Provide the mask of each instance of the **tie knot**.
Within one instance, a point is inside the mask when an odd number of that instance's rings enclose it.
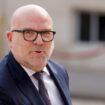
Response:
[[[42,80],[42,77],[43,71],[39,72],[37,72],[32,75],[38,80]]]

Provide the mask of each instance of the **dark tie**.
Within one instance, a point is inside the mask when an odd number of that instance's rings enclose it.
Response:
[[[35,73],[34,76],[38,81],[38,83],[39,93],[42,99],[45,104],[46,105],[51,105],[51,104],[48,94],[47,90],[44,84],[42,76],[43,72],[37,72],[39,73]]]

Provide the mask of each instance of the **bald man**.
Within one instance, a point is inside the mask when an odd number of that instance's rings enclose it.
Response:
[[[10,29],[7,33],[8,44],[10,49],[10,51],[0,62],[0,105],[71,105],[71,101],[69,87],[69,80],[68,75],[65,69],[60,65],[49,59],[53,51],[54,45],[54,36],[56,32],[54,31],[53,30],[53,22],[51,17],[47,12],[46,10],[41,7],[37,5],[27,5],[19,8],[14,12],[11,18]],[[38,74],[40,76],[34,76]],[[40,77],[40,81],[38,78],[36,77]]]

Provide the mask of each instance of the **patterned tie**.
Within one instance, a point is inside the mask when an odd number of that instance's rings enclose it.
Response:
[[[42,76],[43,72],[37,72],[39,73],[35,73],[34,76],[38,81],[38,83],[39,93],[42,99],[45,104],[46,105],[51,105],[51,104],[48,94],[47,90],[44,84]]]

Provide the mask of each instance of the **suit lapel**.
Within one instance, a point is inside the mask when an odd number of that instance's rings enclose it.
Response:
[[[60,91],[61,95],[64,100],[64,101],[66,104],[67,105],[71,105],[69,101],[70,99],[69,100],[70,96],[69,98],[68,94],[66,90],[67,90],[65,83],[65,81],[63,81],[62,76],[60,73],[59,68],[55,67],[54,65],[49,62],[47,66],[49,71],[50,71],[51,74],[57,86]]]
[[[37,93],[37,89],[35,87],[27,74],[23,69],[16,61],[11,53],[10,53],[8,57],[8,64],[9,70],[12,76],[16,83],[16,84],[22,93],[29,99],[32,104],[33,105],[44,105],[44,104],[41,99],[38,92]]]
[[[25,78],[27,79],[21,80],[21,81],[18,85],[19,88],[26,97],[31,101],[32,105],[44,105],[41,99],[37,90],[29,78]]]

